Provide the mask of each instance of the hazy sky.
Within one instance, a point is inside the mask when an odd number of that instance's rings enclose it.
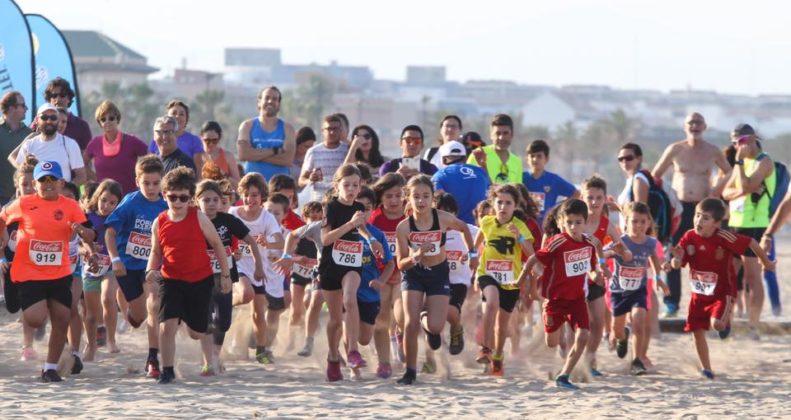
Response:
[[[260,47],[281,48],[284,63],[300,64],[313,62],[324,64],[336,59],[340,64],[371,66],[377,78],[404,80],[407,65],[445,65],[449,80],[502,79],[532,84],[603,84],[621,88],[684,89],[688,87],[738,93],[791,93],[791,25],[787,24],[790,7],[786,2],[757,0],[744,1],[600,1],[596,0],[512,1],[438,1],[434,0],[364,1],[287,1],[85,0],[17,0],[24,13],[42,13],[62,29],[88,29],[100,31],[148,57],[149,63],[171,73],[185,57],[190,68],[222,71],[224,47]]]

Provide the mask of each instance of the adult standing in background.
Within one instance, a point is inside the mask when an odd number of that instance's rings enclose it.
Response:
[[[511,144],[514,134],[514,126],[512,118],[505,114],[496,114],[491,121],[490,137],[493,144],[476,149],[468,159],[467,163],[479,166],[486,170],[493,184],[522,183],[523,165],[520,157],[510,151]]]
[[[308,150],[315,145],[316,139],[316,135],[312,128],[306,126],[299,129],[296,134],[296,146],[293,161],[289,171],[290,176],[295,180],[298,180],[301,173],[303,163]]]
[[[380,176],[390,172],[396,172],[403,176],[405,180],[409,180],[413,175],[423,174],[431,176],[437,172],[437,168],[426,160],[419,157],[424,145],[424,135],[422,129],[416,125],[408,125],[402,130],[400,138],[400,145],[402,156],[391,160],[382,165],[379,171]]]
[[[434,174],[432,180],[435,186],[435,192],[444,191],[452,195],[458,204],[458,218],[469,224],[475,224],[475,219],[473,215],[473,211],[479,202],[486,200],[490,182],[488,175],[482,168],[465,163],[467,156],[465,148],[460,142],[452,140],[441,145],[438,152],[445,166]]]
[[[298,184],[302,188],[310,186],[314,189],[310,199],[321,201],[330,187],[333,177],[338,169],[343,163],[348,152],[348,146],[341,141],[342,121],[335,113],[324,118],[322,125],[323,141],[315,145],[307,151]]]
[[[121,185],[123,194],[137,190],[134,169],[138,158],[147,154],[147,146],[143,141],[133,135],[124,133],[120,130],[121,112],[113,102],[106,100],[98,106],[95,115],[97,123],[103,129],[103,134],[92,139],[83,152],[83,159],[85,164],[88,180],[100,182],[106,179],[113,179]],[[91,166],[91,162],[95,168],[95,173]]]
[[[197,136],[186,130],[189,119],[189,107],[183,102],[179,100],[171,100],[166,106],[166,114],[174,119],[178,125],[175,129],[176,143],[178,148],[186,154],[193,160],[195,168],[202,168],[204,151],[201,139]],[[150,153],[159,154],[158,146],[155,141],[150,141],[148,149]]]
[[[241,178],[237,162],[232,152],[222,148],[219,144],[222,138],[222,128],[218,122],[214,121],[207,121],[202,127],[200,133],[201,138],[205,152],[204,161],[214,163],[219,169],[221,173],[225,178],[229,179],[233,186],[236,187]]]
[[[442,120],[440,126],[440,131],[439,144],[426,150],[423,158],[427,160],[439,169],[445,168],[442,157],[438,153],[440,146],[451,141],[459,141],[462,128],[463,128],[461,119],[455,115],[447,115]]]
[[[199,178],[201,173],[196,170],[194,161],[190,156],[177,147],[176,138],[178,123],[175,118],[168,116],[163,116],[156,119],[154,126],[154,140],[156,143],[159,151],[159,155],[163,163],[165,174],[180,166],[184,166],[192,169],[194,174]]]
[[[680,224],[672,237],[672,244],[676,245],[686,231],[693,228],[693,219],[697,203],[708,197],[720,198],[726,177],[712,189],[710,180],[712,167],[716,165],[724,172],[730,173],[730,168],[721,151],[715,146],[705,141],[703,135],[707,127],[704,117],[696,111],[686,117],[684,127],[686,139],[671,144],[667,147],[652,171],[652,176],[656,179],[661,179],[669,168],[673,167],[672,182],[672,188],[683,205],[683,211]],[[681,270],[671,270],[667,276],[667,284],[671,293],[663,298],[666,308],[665,317],[674,317],[677,313],[681,296]]]
[[[259,92],[257,105],[259,113],[258,117],[246,120],[240,125],[237,143],[238,156],[240,160],[245,162],[244,168],[246,173],[256,172],[262,175],[267,181],[277,174],[289,174],[295,153],[295,132],[293,127],[278,117],[282,99],[282,94],[276,86],[268,86]],[[332,178],[332,173],[327,175]]]
[[[69,109],[73,102],[75,95],[68,81],[60,77],[57,77],[49,82],[45,90],[45,99],[53,106],[57,108]],[[81,151],[85,149],[92,138],[90,128],[86,121],[68,111],[66,129],[62,134],[75,140]],[[37,121],[34,120],[30,127],[35,130],[37,127]]]
[[[3,122],[0,126],[0,155],[7,156],[20,145],[25,138],[33,131],[23,123],[28,106],[25,104],[25,99],[19,91],[8,91],[0,100],[0,109],[3,115]],[[7,203],[15,193],[15,186],[13,181],[15,170],[14,166],[8,161],[2,161],[0,164],[0,205]]]
[[[378,174],[380,168],[384,163],[384,159],[381,154],[380,149],[380,142],[377,134],[369,125],[359,125],[352,130],[352,142],[344,164],[349,163],[359,163],[364,164],[370,167],[372,173]]]

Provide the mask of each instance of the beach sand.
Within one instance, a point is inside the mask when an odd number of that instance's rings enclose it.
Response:
[[[404,371],[396,364],[393,378],[384,381],[375,377],[376,358],[371,347],[362,350],[370,366],[363,370],[363,380],[350,381],[348,370],[344,370],[345,381],[329,385],[325,379],[326,342],[323,327],[318,332],[314,355],[308,359],[295,356],[296,350],[285,352],[287,314],[281,318],[281,339],[275,349],[276,365],[258,365],[254,360],[226,359],[227,373],[205,379],[199,375],[201,362],[198,343],[179,334],[176,367],[177,383],[160,386],[142,376],[147,348],[145,330],[130,331],[117,337],[122,353],[112,354],[101,348],[96,362],[86,363],[84,371],[57,384],[41,384],[38,375],[42,362],[19,362],[22,325],[2,308],[0,318],[0,417],[53,417],[248,418],[253,417],[406,418],[506,418],[525,417],[548,418],[597,418],[609,416],[688,417],[716,418],[729,417],[791,418],[791,335],[763,335],[758,342],[736,334],[727,340],[709,338],[715,381],[704,380],[698,373],[697,357],[691,335],[666,333],[652,341],[649,353],[658,371],[639,377],[628,376],[628,359],[621,360],[603,343],[598,352],[598,365],[605,377],[592,379],[578,372],[571,378],[583,388],[575,392],[556,389],[549,376],[561,368],[563,359],[543,345],[542,331],[522,339],[521,356],[506,354],[504,378],[485,376],[474,360],[477,347],[469,338],[463,355],[450,357],[444,347],[437,354],[439,373],[418,375],[419,384],[410,388],[399,387],[394,382]],[[786,314],[791,310],[791,282],[785,281],[791,273],[791,238],[780,239],[778,271]],[[241,321],[234,324],[226,342],[245,342],[250,323],[240,310]],[[763,320],[771,324],[790,320],[771,316],[767,301]],[[46,342],[35,342],[40,358],[46,352]],[[688,302],[688,288],[685,284],[683,302]],[[302,337],[296,339],[296,347],[301,349]]]

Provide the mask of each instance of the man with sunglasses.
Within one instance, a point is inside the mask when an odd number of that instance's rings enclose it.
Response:
[[[391,160],[382,165],[379,171],[380,176],[390,172],[400,173],[406,180],[418,174],[434,175],[437,171],[437,167],[424,159],[420,158],[420,154],[423,148],[424,140],[423,130],[418,125],[408,125],[402,130],[400,138],[400,146],[402,153],[402,157]]]
[[[57,77],[49,82],[45,90],[45,98],[49,104],[56,108],[68,109],[72,104],[75,94],[68,81],[60,77]],[[92,138],[90,128],[87,122],[79,117],[69,112],[68,114],[67,125],[63,134],[75,140],[81,151],[85,149]],[[31,128],[35,130],[37,127],[37,121],[33,121]]]
[[[0,109],[3,115],[3,121],[0,125],[0,154],[6,156],[22,143],[25,138],[33,131],[23,123],[28,106],[26,105],[25,100],[21,93],[17,91],[7,91],[0,101]],[[0,162],[0,204],[5,204],[15,195],[15,187],[13,181],[13,177],[15,170],[14,166],[9,162]]]
[[[87,177],[83,157],[79,146],[75,140],[57,132],[59,113],[58,109],[50,104],[45,104],[38,108],[36,120],[40,127],[40,134],[26,140],[21,146],[14,159],[13,154],[9,155],[9,160],[17,167],[23,163],[28,155],[33,155],[40,161],[53,161],[58,163],[63,171],[63,180],[79,185],[85,184]]]
[[[707,126],[704,117],[695,111],[686,117],[684,127],[686,138],[668,146],[653,169],[652,176],[656,179],[660,179],[664,176],[668,169],[673,168],[672,181],[672,188],[683,205],[683,211],[680,224],[673,235],[672,244],[676,245],[686,231],[693,228],[693,219],[697,203],[708,197],[720,198],[724,184],[725,178],[713,187],[710,182],[712,166],[716,166],[728,174],[731,169],[724,156],[718,148],[702,139]],[[671,293],[663,298],[666,308],[665,317],[675,317],[677,313],[681,296],[681,270],[671,270],[667,276],[667,283]]]
[[[154,128],[154,140],[157,144],[158,150],[164,166],[164,175],[180,166],[184,166],[193,170],[193,173],[199,174],[195,166],[194,159],[178,148],[176,132],[178,127],[178,122],[172,116],[161,116],[155,121]]]

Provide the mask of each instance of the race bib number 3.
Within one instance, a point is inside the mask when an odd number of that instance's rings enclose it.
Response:
[[[642,281],[645,276],[645,267],[622,267],[619,268],[618,277],[619,286],[626,291],[633,291],[639,289],[642,284]]]
[[[149,258],[151,251],[151,237],[152,236],[136,232],[131,232],[128,241],[126,248],[126,254],[133,258],[142,260],[146,260]]]
[[[692,292],[703,295],[709,296],[713,295],[718,281],[718,277],[717,273],[691,270],[690,275],[690,284]]]
[[[333,260],[337,265],[351,267],[361,267],[362,263],[363,246],[361,241],[354,241],[338,240],[333,244],[332,255]]]
[[[64,246],[63,242],[59,241],[41,241],[33,239],[30,242],[29,253],[29,257],[32,263],[39,266],[60,266],[62,261]]]
[[[590,261],[592,256],[592,247],[586,247],[584,248],[572,251],[566,251],[563,255],[565,267],[565,273],[567,277],[572,277],[586,274],[591,271]]]
[[[442,232],[438,231],[427,231],[425,232],[411,232],[409,235],[409,242],[420,246],[427,243],[431,245],[428,251],[423,255],[428,256],[435,256],[439,254],[441,244]]]
[[[508,285],[512,285],[516,283],[516,279],[514,273],[514,265],[513,261],[503,260],[491,260],[486,262],[485,268],[486,270],[486,274],[494,278],[499,284]]]

